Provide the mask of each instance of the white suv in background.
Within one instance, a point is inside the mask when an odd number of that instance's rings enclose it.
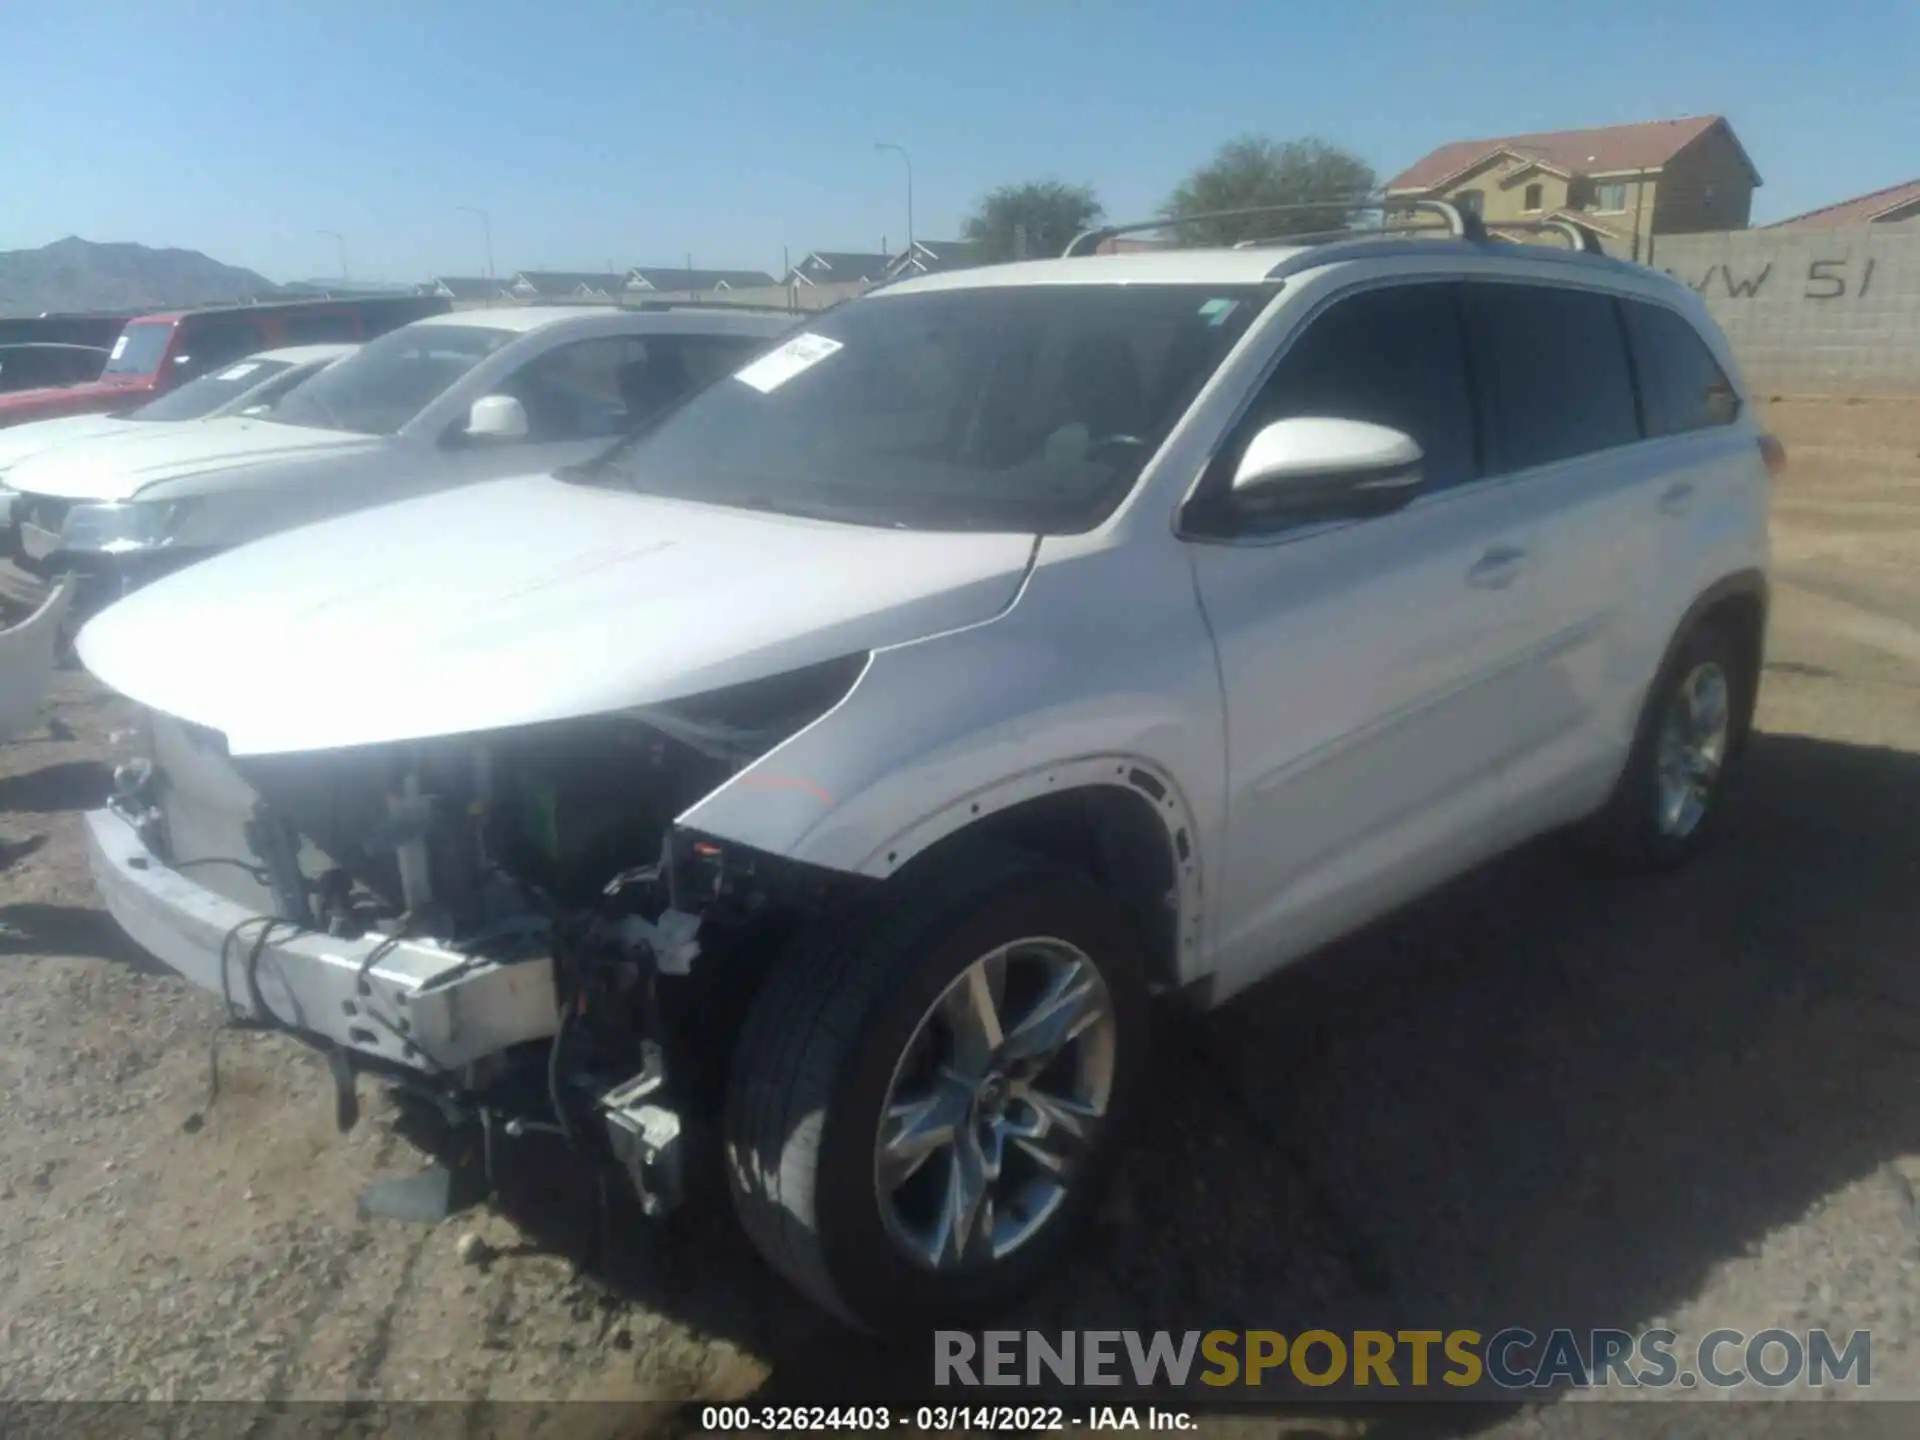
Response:
[[[735,1208],[770,1261],[819,1304],[866,1326],[1002,1301],[1034,1277],[1080,1227],[1144,1074],[1150,996],[1215,1005],[1288,962],[1511,845],[1577,822],[1610,854],[1641,866],[1677,863],[1704,841],[1752,718],[1765,627],[1769,472],[1779,452],[1756,428],[1725,345],[1691,291],[1651,269],[1473,236],[1058,259],[915,278],[837,308],[590,467],[469,487],[266,540],[159,583],[100,616],[78,642],[89,667],[152,711],[152,758],[123,767],[113,806],[89,816],[96,876],[113,915],[145,947],[240,1011],[314,1036],[351,1068],[411,1078],[479,1116],[521,1115],[622,1166],[650,1210],[675,1203],[695,1127],[720,1131]]]
[[[713,310],[620,310],[603,306],[503,308],[447,313],[389,331],[280,397],[271,406],[99,441],[81,441],[20,460],[8,470],[18,565],[45,583],[71,570],[88,582],[75,605],[88,612],[126,589],[242,542],[326,516],[460,484],[588,458],[692,390],[744,362],[793,325],[786,315]]]

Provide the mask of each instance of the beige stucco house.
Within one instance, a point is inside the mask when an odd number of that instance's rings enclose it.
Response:
[[[1659,235],[1742,229],[1749,223],[1752,192],[1763,182],[1725,118],[1711,115],[1599,128],[1453,142],[1438,148],[1387,182],[1389,196],[1444,198],[1477,210],[1488,223],[1571,218],[1597,231],[1610,253],[1650,262]]]

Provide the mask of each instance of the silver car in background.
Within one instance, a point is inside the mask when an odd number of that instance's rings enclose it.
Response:
[[[22,461],[9,471],[16,535],[14,562],[45,590],[67,572],[83,579],[74,604],[82,616],[147,581],[234,545],[340,513],[503,475],[556,468],[590,458],[682,398],[752,358],[792,325],[786,315],[705,309],[626,311],[597,307],[531,307],[445,314],[390,331],[257,413],[227,414],[191,425],[155,427],[151,435],[76,443]]]
[[[146,435],[153,423],[174,423],[229,414],[247,414],[265,410],[294,387],[358,347],[353,343],[305,345],[258,352],[196,379],[141,406],[122,413],[69,415],[0,430],[0,556],[9,551],[13,492],[6,482],[7,471],[24,460],[76,442]]]

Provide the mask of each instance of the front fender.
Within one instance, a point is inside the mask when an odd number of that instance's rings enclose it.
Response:
[[[877,652],[852,690],[837,706],[683,813],[678,823],[712,836],[839,871],[884,879],[934,844],[1006,808],[1055,792],[1093,785],[1126,786],[1150,801],[1165,827],[1180,884],[1181,970],[1197,967],[1203,947],[1207,869],[1224,816],[1222,718],[1217,667],[1178,544],[1169,537],[1149,560],[1133,545],[1039,565],[1011,610],[981,625]]]

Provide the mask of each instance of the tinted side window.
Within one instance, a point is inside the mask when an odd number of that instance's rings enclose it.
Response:
[[[1601,293],[1521,284],[1469,284],[1475,371],[1490,420],[1489,469],[1510,472],[1637,441],[1640,434],[1624,337],[1613,297]]]
[[[1210,482],[1225,486],[1250,440],[1265,424],[1284,418],[1321,417],[1369,421],[1403,430],[1423,447],[1425,484],[1437,490],[1478,476],[1473,415],[1454,289],[1450,284],[1418,284],[1371,290],[1340,301],[1312,321],[1286,352],[1236,432]]]
[[[1704,341],[1685,319],[1662,306],[1629,301],[1623,303],[1648,435],[1660,436],[1731,423],[1738,413],[1739,401],[1732,385]]]
[[[356,317],[350,314],[299,314],[286,317],[282,323],[287,345],[337,343],[350,343],[360,339],[360,327]]]
[[[265,341],[259,326],[254,321],[188,324],[177,345],[174,380],[200,375],[263,348]]]

